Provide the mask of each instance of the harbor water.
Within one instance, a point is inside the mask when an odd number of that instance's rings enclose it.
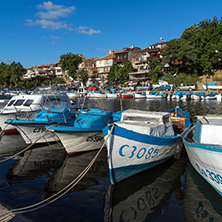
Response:
[[[19,134],[15,135],[4,135],[0,141],[0,218],[4,208],[8,210],[18,209],[18,214],[9,214],[5,221],[39,221],[43,222],[54,221],[59,222],[72,221],[115,221],[162,221],[222,221],[222,199],[217,193],[191,166],[184,150],[179,160],[172,159],[156,167],[122,181],[114,186],[110,184],[106,152],[105,147],[86,175],[74,186],[70,189],[63,189],[71,182],[77,178],[98,152],[97,150],[76,155],[68,156],[65,151],[59,143],[32,146],[28,151],[3,162],[6,157],[18,152],[27,146]],[[154,100],[140,99],[142,100],[128,99],[123,100],[115,99],[89,99],[85,100],[87,106],[107,110],[118,111],[122,109],[136,109],[154,111],[164,111],[173,108],[178,105],[185,111],[189,111],[194,120],[196,115],[214,114],[222,114],[222,103],[215,100],[203,101],[171,101],[162,99]],[[67,192],[60,198],[58,192]]]

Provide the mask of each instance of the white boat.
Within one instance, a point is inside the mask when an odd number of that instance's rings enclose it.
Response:
[[[222,139],[221,135],[222,131],[222,116],[216,115],[199,117],[196,122],[196,125],[191,128],[184,136],[183,141],[190,161],[192,165],[195,169],[221,196],[222,194],[222,160],[221,162],[222,156]]]
[[[204,91],[205,90],[222,90],[222,85],[218,85],[218,83],[217,82],[213,83],[203,84]]]
[[[178,137],[176,129],[174,126],[175,123],[181,135],[190,127],[191,122],[189,113],[185,112],[178,107],[166,112],[155,112],[136,110],[127,110],[121,114],[121,121],[117,121],[103,129],[103,133],[107,141],[107,150],[109,170],[111,183],[114,184],[131,176],[160,164],[173,156],[176,150],[177,140],[182,141]]]
[[[48,109],[52,107],[57,107],[61,105],[62,104],[66,105],[67,108],[71,108],[74,106],[73,105],[66,94],[61,92],[62,89],[59,87],[53,87],[48,86],[44,87],[37,87],[33,93],[34,94],[28,95],[21,95],[13,96],[4,107],[0,112],[0,126],[2,130],[6,133],[13,131],[15,131],[15,127],[4,122],[8,119],[14,120],[12,119],[33,119],[37,113],[43,109],[44,108]]]
[[[86,95],[87,93],[87,91],[82,83],[81,84],[80,86],[79,86],[77,91],[73,92],[68,92],[70,91],[66,92],[67,96],[71,99],[78,97],[81,97]]]
[[[54,133],[50,131],[46,131],[45,126],[48,125],[55,125],[59,124],[62,125],[73,124],[75,116],[74,117],[75,113],[76,110],[70,111],[69,109],[65,108],[52,108],[48,110],[43,110],[38,113],[34,118],[35,119],[24,119],[20,120],[16,119],[10,120],[12,119],[7,119],[5,123],[11,125],[15,127],[21,135],[26,143],[28,144],[32,144],[47,143],[52,142],[59,141],[59,139]]]
[[[115,98],[119,97],[119,93],[112,92],[108,91],[106,94],[106,98]]]
[[[212,93],[207,95],[203,98],[206,100],[216,100],[217,99],[217,95],[219,94],[216,93]]]
[[[146,99],[146,93],[141,94],[143,93],[134,93],[134,99]]]
[[[155,91],[147,91],[145,92],[146,94],[146,98],[149,99],[156,99],[157,98],[155,94],[157,92]]]
[[[106,93],[101,92],[103,91],[97,90],[99,91],[91,91],[87,93],[86,97],[93,98],[106,98]]]
[[[77,114],[73,124],[68,126],[65,125],[51,126],[47,128],[47,131],[54,132],[61,142],[66,150],[68,154],[93,150],[101,148],[102,144],[104,143],[103,138],[102,129],[109,123],[113,123],[112,112],[110,111],[102,111],[98,109],[89,109],[87,110],[82,110]]]

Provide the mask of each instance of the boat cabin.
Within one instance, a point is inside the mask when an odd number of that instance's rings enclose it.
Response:
[[[121,121],[114,123],[120,127],[122,127],[121,126],[129,130],[132,130],[136,132],[144,134],[158,137],[169,136],[174,136],[175,134],[171,120],[171,118],[170,113],[164,112],[155,112],[147,111],[133,110],[129,109],[122,113],[121,120]]]
[[[221,147],[222,143],[222,139],[221,135],[222,129],[222,116],[218,116],[211,115],[213,116],[208,116],[198,117],[196,124],[195,130],[193,138],[199,143],[203,144],[220,145]]]

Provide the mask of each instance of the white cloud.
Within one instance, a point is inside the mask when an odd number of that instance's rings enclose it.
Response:
[[[39,20],[35,20],[35,21],[29,19],[29,20],[26,21],[25,25],[29,26],[40,25],[42,28],[47,29],[47,28],[52,29],[67,29],[67,24],[66,26],[65,22],[57,22],[49,20],[43,19]]]
[[[13,59],[10,59],[5,58],[3,59],[0,60],[7,63],[9,63],[13,61]]]
[[[41,10],[44,10],[37,13],[37,16],[41,18],[42,19],[47,19],[51,20],[56,19],[63,17],[66,17],[74,11],[76,10],[76,7],[74,6],[67,7],[63,5],[55,5],[50,1],[46,2],[45,2],[42,4],[37,5],[37,8]]]
[[[82,26],[77,27],[79,28],[70,28],[69,30],[73,31],[77,31],[78,33],[90,35],[102,33],[101,32],[100,30],[93,30],[92,28],[88,28],[86,25],[86,27]]]
[[[51,29],[55,30],[64,29],[71,31],[75,31],[81,34],[92,35],[101,33],[101,31],[99,30],[95,30],[91,28],[82,26],[80,26],[77,28],[71,28],[75,25],[71,24],[67,24],[67,23],[63,21],[59,21],[60,17],[61,18],[67,17],[76,10],[76,7],[74,6],[67,7],[63,5],[57,5],[50,1],[46,2],[43,2],[43,4],[40,4],[35,7],[39,10],[41,10],[36,14],[38,18],[39,19],[34,20],[30,19],[27,19],[25,25],[30,26],[40,25],[43,29]]]
[[[44,39],[61,39],[59,37],[55,36],[51,36],[49,37],[43,36]]]

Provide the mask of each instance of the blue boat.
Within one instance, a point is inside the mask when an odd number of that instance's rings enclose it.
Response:
[[[70,154],[80,152],[93,150],[101,148],[104,142],[103,138],[102,129],[108,124],[113,123],[113,115],[111,111],[102,111],[98,109],[91,108],[91,109],[79,111],[76,115],[76,117],[73,124],[68,126],[60,126],[62,125],[54,126],[48,126],[47,130],[55,133],[60,140],[69,155]],[[118,119],[119,112],[115,115],[115,119]]]
[[[190,114],[177,107],[165,112],[155,112],[136,110],[127,110],[121,114],[121,121],[114,122],[113,124],[108,126],[103,129],[103,133],[107,141],[107,150],[109,170],[110,180],[113,185],[133,175],[153,167],[162,163],[170,158],[175,154],[177,145],[181,145],[182,141],[181,137],[191,125],[191,121]]]
[[[66,109],[60,108],[49,108],[51,109],[41,111],[33,118],[29,118],[29,116],[25,116],[27,117],[23,119],[7,119],[5,123],[10,125],[16,128],[19,132],[23,138],[27,145],[28,144],[37,143],[41,143],[54,142],[59,140],[59,138],[55,136],[52,132],[46,131],[45,126],[48,125],[58,124],[62,125],[73,124],[75,117],[75,111],[70,111],[70,109],[64,108]]]

